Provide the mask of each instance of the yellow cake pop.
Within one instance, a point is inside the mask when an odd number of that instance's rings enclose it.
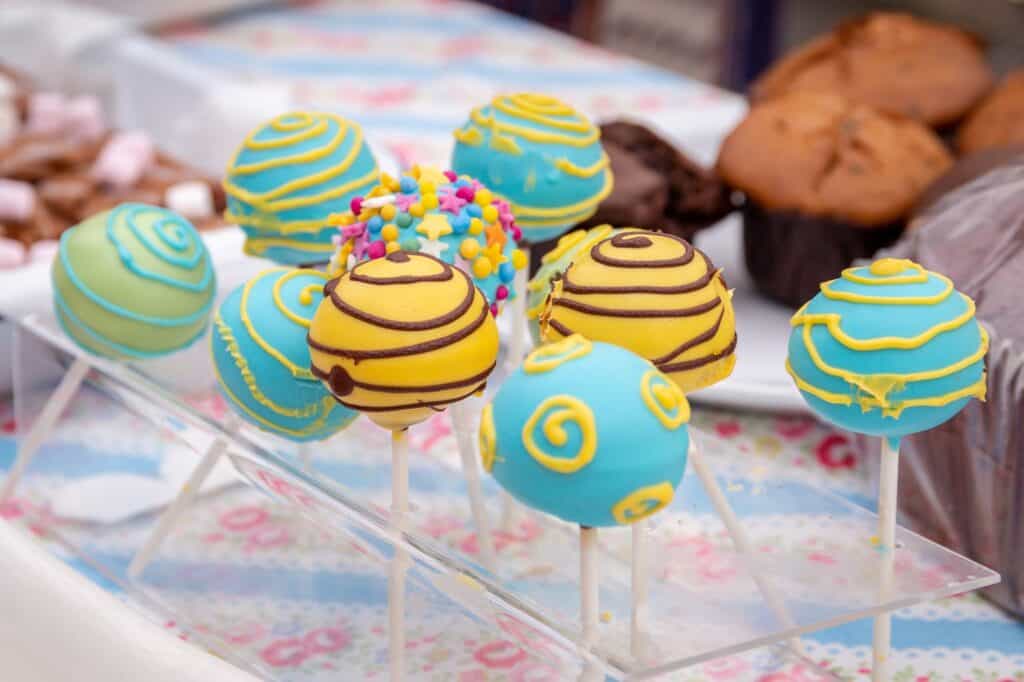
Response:
[[[317,310],[310,327],[309,338],[313,374],[321,379],[341,404],[362,412],[385,429],[401,430],[482,389],[496,362],[499,344],[497,328],[485,298],[466,273],[428,254],[397,251],[381,258],[363,262],[325,286],[326,297]]]
[[[706,256],[683,239],[667,234],[645,231],[629,231],[603,240],[576,256],[561,278],[554,281],[541,321],[542,333],[547,341],[556,341],[578,332],[588,338],[622,346],[650,360],[688,393],[711,385],[729,376],[735,364],[736,331],[731,295],[721,275]]]

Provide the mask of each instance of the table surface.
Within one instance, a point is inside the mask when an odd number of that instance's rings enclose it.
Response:
[[[296,106],[332,108],[361,122],[373,138],[382,141],[404,162],[445,163],[451,143],[450,131],[461,123],[468,109],[499,90],[540,89],[554,92],[598,118],[627,114],[662,129],[701,159],[711,160],[718,142],[745,107],[740,97],[602,50],[478,6],[438,0],[417,0],[408,2],[340,2],[234,14],[212,23],[179,26],[161,36],[183,57],[249,83],[287,83]],[[999,682],[1024,679],[1024,627],[972,594],[899,611],[894,618],[894,681],[950,681]],[[693,421],[756,458],[787,465],[867,506],[874,504],[866,464],[857,457],[847,436],[806,419],[696,409]],[[870,622],[858,622],[805,637],[811,659],[846,679],[869,679]],[[505,679],[515,674],[480,653],[483,643],[465,642],[463,648],[434,649],[429,664],[463,682]],[[141,447],[130,432],[106,433],[103,426],[63,430],[62,442],[116,442],[119,452]],[[303,656],[274,656],[286,651],[289,638],[262,631],[252,645],[266,647],[268,666],[308,665]],[[15,447],[10,405],[1,405],[0,468],[11,466]],[[47,516],[22,500],[0,507],[0,517],[45,526]],[[281,532],[265,536],[253,532],[249,552],[278,552],[295,539]],[[737,666],[709,664],[686,680],[736,680],[744,671]],[[232,535],[227,511],[194,536],[207,539]],[[766,677],[762,682],[811,679],[798,668]],[[296,609],[285,600],[264,608]],[[79,472],[63,472],[61,476],[87,476],[88,465]],[[276,540],[264,547],[260,543],[266,536]]]

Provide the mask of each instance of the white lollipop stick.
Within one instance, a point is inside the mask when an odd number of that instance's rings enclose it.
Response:
[[[396,533],[394,554],[391,564],[388,585],[389,641],[390,682],[403,682],[405,673],[405,643],[404,618],[406,575],[409,559],[408,553],[401,547],[401,533],[405,526],[408,509],[408,448],[407,431],[403,430],[392,431],[392,475],[391,524]]]
[[[451,405],[450,409],[463,472],[469,497],[471,511],[476,529],[481,560],[485,568],[493,572],[497,570],[497,558],[490,524],[484,502],[475,440],[472,429],[472,418],[467,406],[462,402]]]
[[[647,519],[641,519],[631,525],[632,537],[631,596],[632,600],[631,619],[631,655],[638,660],[642,659],[645,653],[644,638],[644,631],[646,627],[649,596],[649,566],[648,537],[649,525]]]
[[[515,297],[512,302],[511,319],[512,326],[509,342],[507,363],[511,371],[516,369],[522,361],[525,354],[526,347],[527,291],[529,272],[529,249],[523,249],[526,256],[526,265],[520,270],[516,271],[514,282]]]
[[[580,573],[581,621],[582,641],[585,647],[590,648],[597,642],[598,636],[599,610],[599,584],[597,528],[580,526]]]
[[[772,583],[763,576],[756,566],[755,552],[743,526],[736,515],[709,466],[691,430],[688,456],[694,467],[716,512],[728,531],[737,550],[745,559],[750,574],[766,603],[783,626],[791,629],[796,627],[796,623],[789,613],[784,601],[775,589]],[[791,640],[790,644],[799,654],[802,648],[797,640]]]
[[[218,437],[210,445],[182,487],[177,496],[163,512],[141,548],[136,553],[127,570],[127,576],[138,579],[187,509],[191,506],[206,480],[228,447],[228,437]],[[228,415],[224,429],[231,435],[239,426],[232,415]]]
[[[53,429],[64,410],[76,393],[89,370],[89,363],[84,359],[78,358],[72,364],[45,405],[42,411],[20,445],[13,466],[0,488],[0,502],[8,501],[40,447]]]
[[[880,560],[879,595],[881,600],[888,600],[894,582],[895,540],[899,462],[898,447],[894,448],[887,438],[883,438],[881,452],[881,476],[880,481],[878,515],[880,548],[882,552]],[[873,655],[872,678],[873,682],[885,682],[889,679],[888,664],[891,647],[891,615],[887,612],[875,617],[873,629]]]

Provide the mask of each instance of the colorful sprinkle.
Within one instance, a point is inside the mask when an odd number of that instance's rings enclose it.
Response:
[[[469,230],[470,224],[470,218],[464,214],[460,214],[453,219],[451,225],[455,234],[464,234]]]
[[[512,265],[517,270],[525,268],[527,265],[528,259],[526,253],[520,249],[516,249],[512,255]]]
[[[367,248],[367,253],[371,259],[380,258],[387,254],[385,242],[381,241],[373,241]]]
[[[451,170],[445,170],[444,173],[445,177],[448,178],[449,182],[456,182],[457,178],[457,174]]]
[[[480,250],[480,246],[479,242],[473,239],[466,239],[461,243],[459,251],[463,258],[472,259],[476,257]]]
[[[414,178],[409,176],[402,176],[399,182],[399,186],[402,192],[407,194],[415,192],[418,188],[418,184]]]
[[[504,285],[500,285],[496,288],[495,297],[498,301],[501,301],[507,299],[509,294],[508,288]]]
[[[362,211],[362,207],[363,197],[356,197],[351,200],[350,204],[350,208],[353,215],[359,215]]]
[[[384,240],[391,242],[397,240],[399,232],[397,226],[394,224],[390,223],[381,228],[381,235]]]
[[[482,279],[488,277],[491,273],[493,268],[491,260],[486,257],[480,257],[473,261],[473,273],[477,278]]]
[[[460,186],[456,192],[456,196],[468,202],[474,201],[475,194],[475,190],[468,186]]]
[[[484,230],[484,225],[482,221],[478,218],[472,218],[470,222],[469,233],[472,235],[477,235],[481,234]]]
[[[393,221],[397,213],[397,208],[392,204],[388,204],[380,208],[380,214],[381,218],[387,221]]]
[[[394,222],[401,228],[406,228],[410,226],[413,222],[413,218],[410,214],[402,212],[397,214],[394,219]]]
[[[507,262],[502,264],[499,268],[499,278],[506,283],[511,282],[515,277],[515,270],[514,261],[511,263]]]
[[[367,220],[367,227],[371,233],[376,233],[380,232],[384,224],[383,219],[378,215],[374,215]]]
[[[419,202],[413,202],[409,207],[409,213],[416,217],[423,217],[425,213],[425,209],[423,204]]]
[[[428,194],[423,194],[421,197],[421,203],[423,204],[424,208],[428,210],[438,208],[439,204],[438,196],[434,193],[430,193]]]

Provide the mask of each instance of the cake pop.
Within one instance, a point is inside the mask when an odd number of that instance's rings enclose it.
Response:
[[[408,458],[406,428],[483,389],[498,357],[498,331],[486,299],[466,273],[431,255],[395,250],[384,257],[360,263],[326,285],[326,296],[313,317],[308,336],[313,375],[321,379],[335,398],[345,406],[365,413],[371,420],[392,431],[392,526],[401,533],[408,508]],[[402,680],[405,643],[402,622],[406,552],[397,544],[389,581],[390,650],[393,680]]]
[[[385,257],[363,262],[325,285],[326,296],[313,318],[308,336],[314,376],[322,380],[337,400],[350,409],[361,411],[382,427],[398,432],[483,389],[496,361],[498,345],[497,329],[485,298],[466,273],[428,254],[396,251]]]
[[[678,386],[649,362],[623,348],[575,335],[535,350],[505,382],[482,414],[479,438],[482,462],[503,488],[525,504],[581,527],[581,613],[584,644],[594,644],[597,627],[597,587],[594,532],[595,527],[636,524],[670,504],[685,470],[689,404]]]
[[[547,340],[556,340],[579,332],[589,338],[621,345],[650,360],[688,392],[714,384],[730,374],[735,364],[736,331],[731,295],[721,274],[704,254],[682,239],[673,235],[643,231],[617,234],[578,254],[560,279],[554,282],[547,307],[541,318],[541,327]]]
[[[229,402],[243,419],[268,432],[298,442],[323,440],[349,425],[359,414],[339,404],[310,372],[310,355],[306,337],[314,311],[322,300],[327,275],[319,271],[278,267],[264,271],[233,291],[220,306],[211,336],[211,351],[219,386]]]
[[[328,268],[333,275],[345,272],[357,263],[398,251],[427,253],[461,269],[470,276],[487,298],[492,314],[497,315],[505,308],[508,300],[518,298],[521,294],[515,287],[516,271],[526,267],[526,254],[515,246],[521,235],[507,203],[497,199],[479,182],[468,177],[457,177],[454,172],[416,166],[397,179],[382,174],[380,184],[352,202],[352,210],[332,217],[331,222],[338,224],[341,234],[339,247]],[[469,406],[460,402],[452,406],[451,415],[483,560],[489,568],[494,568],[496,558],[477,467]]]
[[[673,235],[639,230],[620,232],[578,253],[560,278],[556,278],[540,321],[543,336],[551,342],[578,333],[591,339],[619,345],[645,357],[687,393],[709,386],[729,376],[735,364],[736,332],[731,296],[721,274],[704,254],[684,240]],[[689,459],[740,553],[754,557],[752,544],[696,443],[695,434],[689,434]],[[642,572],[645,536],[642,522],[633,526],[635,604],[633,620],[633,654],[642,657],[642,616],[646,579]],[[751,576],[781,623],[788,627],[795,624],[773,586],[755,568]]]
[[[334,249],[332,239],[336,231],[326,223],[330,214],[348,209],[352,197],[360,196],[378,181],[378,166],[358,124],[331,113],[296,111],[276,117],[253,131],[244,141],[229,164],[223,185],[227,196],[226,220],[238,224],[246,233],[245,252],[284,264],[326,262]]]
[[[845,429],[881,437],[882,442],[879,502],[880,592],[887,599],[894,578],[899,438],[935,427],[955,416],[973,397],[983,401],[986,391],[985,355],[988,349],[988,334],[975,318],[975,303],[955,288],[951,280],[908,260],[885,258],[866,266],[845,269],[839,278],[822,284],[819,293],[793,316],[786,367],[808,405],[823,418]],[[875,618],[873,644],[873,680],[889,680],[887,663],[891,644],[891,617],[886,613]]]
[[[58,320],[71,338],[89,353],[115,358],[142,359],[165,355],[190,345],[204,333],[216,288],[215,276],[209,254],[197,231],[187,220],[166,209],[143,204],[127,203],[88,219],[64,232],[52,269],[55,308]]]
[[[136,203],[126,203],[91,217],[63,233],[52,267],[54,301],[57,320],[73,341],[89,354],[117,359],[142,360],[166,355],[192,344],[204,332],[217,286],[209,252],[194,227],[182,217],[167,209]],[[14,463],[0,490],[0,503],[10,497],[45,438],[79,388],[95,360],[81,356],[75,359],[22,441]]]
[[[489,104],[473,109],[467,122],[454,132],[456,142],[452,158],[452,167],[455,172],[477,178],[510,204],[527,241],[538,242],[554,238],[594,214],[598,204],[611,192],[613,181],[608,158],[600,144],[600,131],[584,116],[558,99],[542,94],[523,93],[496,97]]]

